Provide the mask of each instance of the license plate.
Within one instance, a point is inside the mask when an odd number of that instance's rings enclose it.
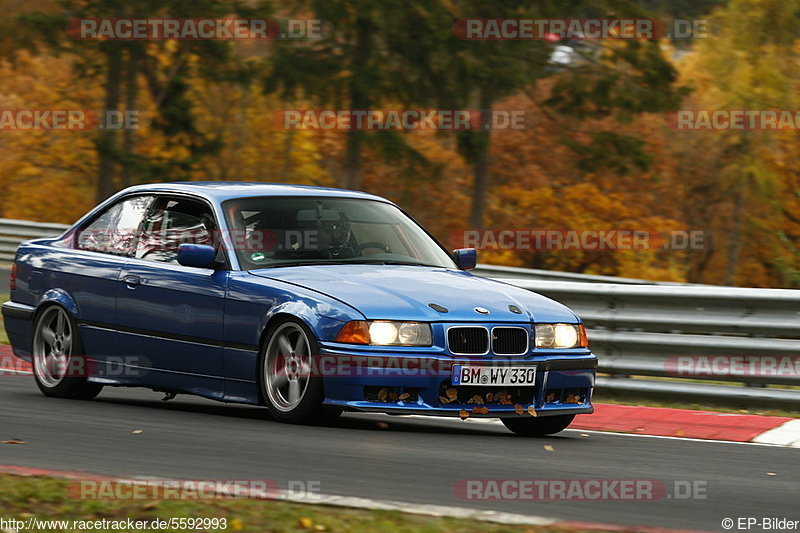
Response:
[[[451,384],[456,386],[529,386],[535,384],[536,366],[513,366],[503,367],[460,365],[454,365],[452,369]]]

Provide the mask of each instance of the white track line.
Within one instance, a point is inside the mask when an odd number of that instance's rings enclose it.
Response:
[[[741,445],[800,448],[800,419],[787,422],[781,426],[768,431],[758,436],[751,442],[744,442],[709,439],[702,439],[673,436],[653,435],[572,428],[568,428],[566,431],[630,437],[675,440],[705,443],[715,443]],[[463,421],[457,418],[420,415],[385,415],[391,418],[417,419],[453,423],[475,423],[495,425],[503,425],[499,419],[487,418],[468,418]],[[789,429],[783,429],[790,425]],[[774,436],[770,435],[775,431]]]
[[[563,519],[533,515],[528,515],[487,510],[479,510],[454,506],[423,504],[348,496],[317,494],[305,494],[282,490],[269,500],[303,504],[322,505],[370,510],[393,511],[419,515],[483,521],[509,525],[529,525],[544,526],[563,522]],[[174,479],[167,480],[162,478],[141,476],[129,479],[118,479],[114,481],[121,484],[144,485],[155,482],[167,482],[174,483]],[[243,488],[217,488],[214,493],[229,496],[233,499],[242,499],[242,494],[247,495],[251,489]],[[261,495],[252,497],[252,499],[266,499]]]
[[[494,511],[483,511],[460,507],[425,504],[416,504],[404,502],[372,499],[356,497],[328,495],[320,495],[302,496],[282,492],[280,499],[288,502],[308,504],[325,505],[373,510],[380,510],[397,511],[412,514],[484,521],[510,525],[533,525],[544,526],[554,524],[563,520],[533,515],[527,515]]]

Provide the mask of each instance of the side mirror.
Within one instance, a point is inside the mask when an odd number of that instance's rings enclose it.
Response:
[[[205,268],[212,268],[214,262],[216,258],[216,251],[212,246],[193,244],[180,244],[178,250],[177,260],[180,265],[192,267]]]
[[[461,269],[466,270],[475,269],[477,262],[477,251],[473,248],[467,248],[463,249],[457,249],[452,252],[456,263]]]

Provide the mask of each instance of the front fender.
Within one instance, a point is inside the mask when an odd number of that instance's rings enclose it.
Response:
[[[335,338],[345,321],[325,316],[321,314],[305,300],[296,300],[292,301],[286,301],[271,308],[264,316],[260,329],[264,333],[272,320],[281,315],[288,315],[300,319],[312,330],[319,340],[327,340]]]

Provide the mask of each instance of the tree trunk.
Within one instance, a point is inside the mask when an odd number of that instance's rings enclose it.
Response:
[[[472,133],[473,139],[473,184],[472,203],[469,221],[471,228],[479,228],[483,227],[487,192],[490,180],[489,167],[489,151],[491,139],[491,129],[482,129]],[[481,111],[488,111],[491,107],[491,99],[485,90],[479,90],[476,100]],[[484,117],[484,121],[489,119]]]
[[[350,110],[368,110],[371,104],[369,93],[372,74],[369,64],[369,59],[372,53],[372,42],[374,30],[368,14],[366,13],[356,19],[356,41],[352,67],[353,73],[350,85]],[[365,131],[359,130],[349,130],[347,134],[341,183],[342,188],[353,189],[360,189],[362,185],[362,150],[364,142]]]
[[[96,144],[99,162],[98,169],[98,178],[96,190],[96,202],[100,203],[113,194],[116,189],[116,139],[114,130],[104,129],[99,132]],[[106,61],[105,106],[103,113],[118,110],[120,95],[120,79],[122,75],[123,60],[119,43],[108,43],[105,49]]]
[[[472,204],[469,222],[471,228],[482,228],[484,221],[484,215],[486,200],[486,196],[489,180],[489,172],[488,151],[490,139],[490,133],[486,130],[473,134],[480,137],[485,137],[485,140],[481,138],[478,142],[478,150],[477,159],[473,165],[473,183]]]
[[[744,176],[737,181],[735,193],[730,238],[728,247],[725,285],[735,285],[735,276],[742,244],[742,227],[743,223],[742,219],[744,215],[745,189],[748,176]]]
[[[364,132],[352,130],[347,132],[347,136],[341,184],[342,187],[348,189],[360,189],[362,184],[362,177],[361,152]]]
[[[126,67],[125,85],[126,97],[125,108],[126,112],[131,112],[136,110],[138,93],[136,69],[137,65],[134,50],[129,48],[127,57],[128,61]],[[121,184],[123,188],[133,185],[133,179],[131,165],[134,159],[135,137],[135,130],[130,128],[123,129],[123,162],[121,170]]]

